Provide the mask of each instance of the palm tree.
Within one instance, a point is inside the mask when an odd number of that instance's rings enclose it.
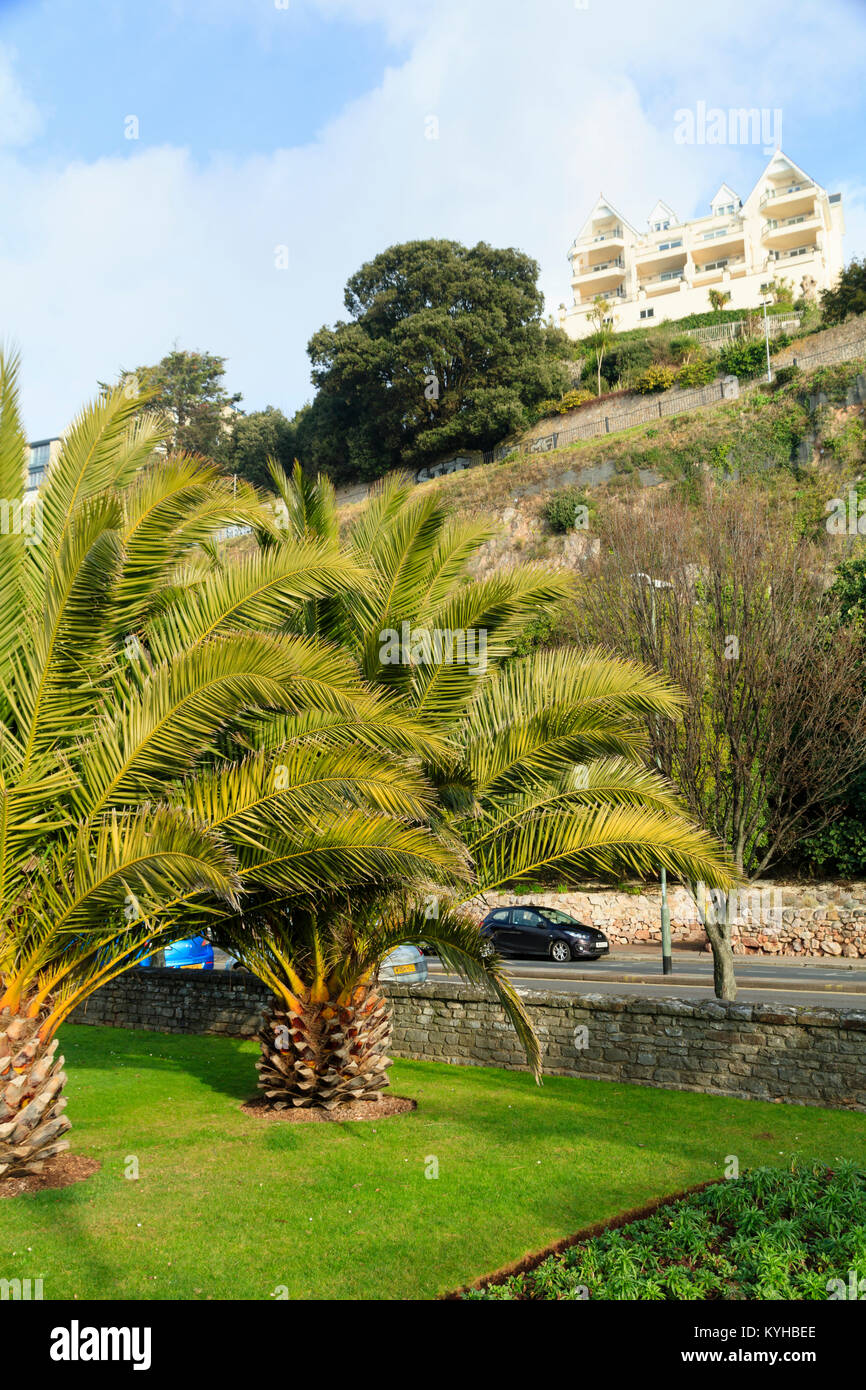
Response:
[[[492,984],[522,1036],[532,1068],[539,1068],[538,1049],[520,1004],[463,908],[472,896],[558,872],[573,877],[655,873],[661,864],[672,874],[725,888],[734,872],[713,839],[690,822],[670,784],[645,765],[647,716],[676,718],[681,699],[659,675],[635,663],[571,649],[540,652],[521,660],[509,659],[531,620],[566,594],[568,581],[531,566],[516,566],[487,578],[472,578],[471,566],[491,532],[483,524],[452,519],[435,493],[394,477],[378,486],[348,536],[346,554],[371,577],[363,592],[311,601],[292,620],[300,631],[336,642],[353,655],[364,678],[437,739],[420,768],[437,797],[430,819],[438,831],[463,845],[473,876],[433,914],[390,901],[310,902],[302,913],[235,924],[228,935],[232,948],[281,1000],[262,1031],[261,1085],[275,1104],[335,1104],[354,1095],[380,1094],[388,1032],[375,982],[378,965],[393,945],[408,941],[434,945],[447,965],[472,980]],[[338,525],[333,489],[327,479],[306,479],[297,465],[291,479],[274,466],[283,544],[337,543]],[[258,738],[286,737],[288,729],[274,726]]]
[[[203,459],[159,454],[163,427],[119,390],[104,393],[72,426],[38,496],[29,526],[22,508],[25,446],[17,405],[17,360],[0,359],[0,489],[4,507],[0,551],[0,1024],[0,1179],[35,1171],[67,1147],[63,1062],[56,1054],[58,1026],[91,992],[158,947],[254,900],[264,911],[298,897],[428,880],[456,881],[464,870],[452,837],[427,828],[431,796],[418,767],[438,746],[404,710],[361,682],[351,656],[317,637],[285,629],[302,606],[355,594],[369,582],[350,558],[322,539],[276,545],[270,513],[251,488],[234,486]],[[231,559],[216,544],[221,527],[250,524],[273,543],[248,558]],[[253,725],[269,733],[266,752],[246,738]]]

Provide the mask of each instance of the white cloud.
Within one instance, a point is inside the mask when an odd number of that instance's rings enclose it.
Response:
[[[41,123],[38,110],[34,102],[26,96],[15,71],[15,53],[0,46],[0,148],[24,145],[38,132]]]
[[[765,162],[759,149],[676,146],[673,111],[703,98],[711,104],[783,106],[786,150],[798,159],[795,116],[806,122],[819,101],[846,103],[865,55],[862,25],[828,47],[848,0],[791,3],[784,27],[771,6],[765,19],[751,0],[730,0],[724,12],[679,0],[591,2],[587,11],[568,0],[441,0],[410,6],[403,0],[296,0],[332,14],[384,24],[390,36],[412,45],[406,63],[387,71],[378,89],[350,104],[308,146],[240,160],[216,158],[202,168],[181,149],[136,147],[127,155],[52,170],[29,167],[22,155],[5,152],[0,170],[7,205],[16,211],[0,230],[0,331],[23,347],[26,421],[34,437],[59,430],[98,379],[162,355],[174,342],[228,355],[230,387],[243,391],[248,409],[272,402],[291,412],[310,392],[305,343],[316,328],[342,314],[342,285],[360,263],[390,243],[433,235],[522,247],[542,262],[542,285],[552,308],[568,295],[567,247],[601,188],[628,217],[641,222],[659,195],[687,217],[725,180],[745,193]],[[862,197],[848,236],[849,255],[866,244]],[[275,269],[275,247],[289,247],[289,269]],[[430,115],[438,119],[438,140],[424,138]],[[0,131],[6,104],[0,75]]]

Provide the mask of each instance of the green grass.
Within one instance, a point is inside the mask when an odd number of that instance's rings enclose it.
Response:
[[[570,1300],[591,1298],[611,1300],[821,1300],[847,1298],[866,1273],[866,1170],[845,1162],[832,1169],[797,1159],[787,1171],[765,1167],[691,1195],[650,1216],[589,1239],[541,1262],[535,1269],[464,1297],[471,1300]]]
[[[255,1043],[67,1025],[61,1037],[68,1068],[73,1151],[99,1158],[103,1169],[85,1183],[0,1202],[0,1278],[44,1278],[44,1298],[267,1299],[282,1285],[291,1298],[427,1298],[459,1286],[600,1219],[722,1174],[727,1155],[736,1154],[742,1168],[761,1163],[782,1166],[797,1150],[828,1162],[839,1156],[866,1163],[866,1127],[860,1114],[553,1077],[538,1089],[526,1074],[397,1060],[392,1072],[394,1091],[417,1098],[417,1112],[375,1123],[286,1125],[245,1117],[239,1103],[255,1092]],[[137,1182],[123,1175],[133,1155],[140,1166]],[[438,1180],[424,1177],[432,1157],[438,1161]]]

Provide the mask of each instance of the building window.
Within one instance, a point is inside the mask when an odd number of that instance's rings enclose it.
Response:
[[[29,452],[27,486],[31,489],[36,489],[42,484],[50,459],[50,440],[30,446]]]
[[[654,317],[654,308],[644,309],[640,310],[640,318],[645,319]]]

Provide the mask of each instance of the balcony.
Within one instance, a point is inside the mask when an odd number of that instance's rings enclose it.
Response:
[[[684,269],[675,269],[662,272],[652,276],[640,279],[638,283],[639,290],[643,290],[650,294],[655,294],[679,289],[681,285],[685,284]]]
[[[593,264],[585,265],[578,269],[572,280],[572,285],[575,289],[579,288],[584,289],[590,286],[597,292],[599,288],[606,286],[612,288],[621,283],[625,275],[625,264],[623,259],[619,257]]]
[[[767,247],[776,250],[788,250],[796,248],[797,244],[802,242],[805,234],[814,233],[822,227],[822,219],[813,211],[779,219],[769,219],[761,230],[761,239]]]
[[[636,261],[641,265],[663,265],[667,268],[673,268],[678,265],[684,265],[687,255],[682,236],[669,238],[650,247],[643,248],[637,252]]]
[[[814,201],[818,191],[816,185],[810,182],[780,185],[764,192],[758,206],[762,210],[768,207],[772,208],[772,217],[781,217],[814,210]]]
[[[720,257],[700,264],[695,264],[693,279],[695,283],[703,284],[716,280],[721,280],[726,272],[735,275],[741,274],[746,269],[746,256]]]
[[[619,226],[604,230],[589,239],[594,243],[614,241],[623,241],[623,228]]]
[[[785,250],[769,251],[767,262],[768,266],[783,262],[820,255],[820,249],[817,244],[808,244]]]

